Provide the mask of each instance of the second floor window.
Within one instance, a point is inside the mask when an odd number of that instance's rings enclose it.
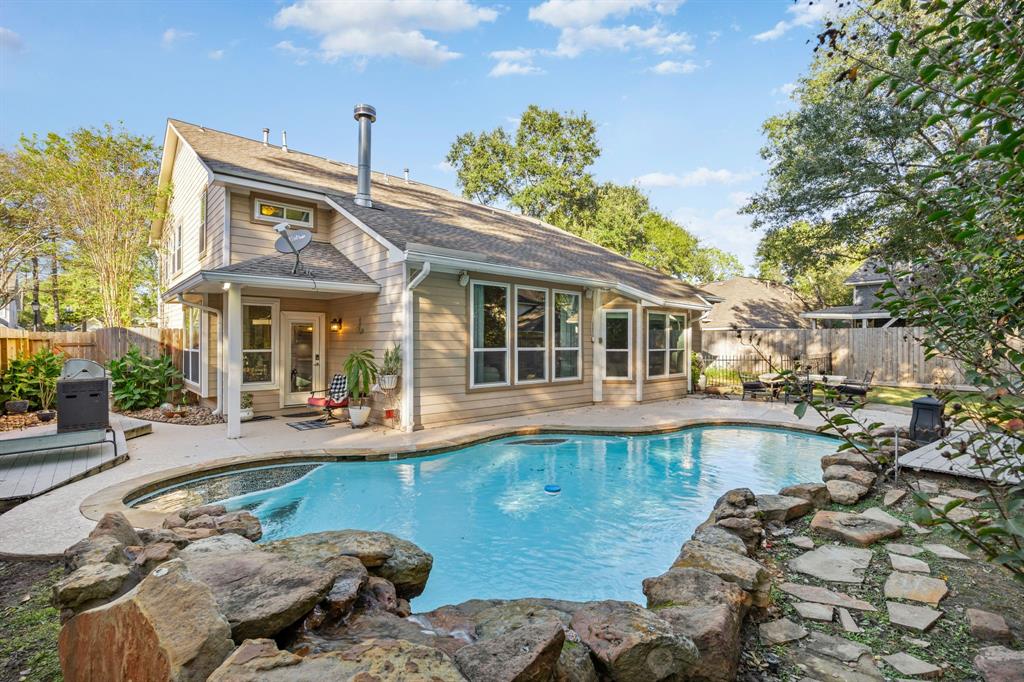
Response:
[[[303,227],[312,229],[314,225],[314,210],[310,207],[293,205],[257,197],[254,201],[254,219],[263,221],[280,222],[287,222],[293,227]]]

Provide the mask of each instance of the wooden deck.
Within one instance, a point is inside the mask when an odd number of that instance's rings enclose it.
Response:
[[[907,468],[916,470],[968,477],[985,480],[996,480],[991,471],[971,467],[972,460],[968,454],[962,454],[954,458],[944,457],[941,446],[943,441],[937,441],[907,453],[899,458],[899,465],[901,469]]]

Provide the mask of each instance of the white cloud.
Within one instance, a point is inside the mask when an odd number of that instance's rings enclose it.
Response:
[[[20,35],[14,31],[5,27],[0,27],[0,49],[12,52],[20,52],[24,47],[24,43]]]
[[[737,172],[726,169],[710,169],[706,167],[701,167],[681,175],[658,172],[649,173],[635,178],[632,183],[642,187],[690,187],[705,186],[713,184],[733,184],[754,178],[756,174],[749,172]]]
[[[544,74],[543,70],[533,64],[533,60],[538,51],[532,49],[521,48],[510,50],[502,50],[491,52],[488,56],[497,62],[488,75],[492,77],[500,77],[512,75],[535,75]]]
[[[713,44],[717,42],[722,35],[722,31],[708,31],[708,44]]]
[[[455,171],[455,167],[446,160],[441,160],[441,161],[433,165],[433,168],[438,171],[447,174],[453,173]]]
[[[162,35],[161,42],[162,46],[166,49],[171,48],[175,43],[194,37],[195,33],[178,29],[172,27],[165,30]]]
[[[216,49],[209,52],[208,55],[209,59],[217,61],[222,59],[225,54],[225,49]]]
[[[667,60],[661,62],[650,69],[654,73],[660,75],[672,75],[693,73],[701,67],[692,60],[687,60],[683,62]]]
[[[622,17],[636,9],[653,10],[659,14],[673,14],[682,1],[655,2],[651,0],[604,0],[597,2],[590,0],[548,0],[530,9],[528,17],[532,20],[542,22],[559,28],[580,27],[596,24],[610,17]]]
[[[290,41],[285,40],[278,43],[274,46],[277,50],[292,57],[297,65],[303,65],[307,64],[313,53],[308,48],[296,46]]]
[[[327,0],[300,0],[281,9],[275,17],[274,24],[278,29],[296,28],[305,30],[321,38],[317,55],[323,61],[334,62],[341,58],[397,57],[428,65],[437,65],[462,56],[438,41],[424,35],[424,31],[454,32],[473,28],[482,23],[494,21],[498,14],[496,10],[475,5],[467,0],[356,0],[344,3]]]
[[[787,13],[792,17],[778,22],[770,29],[752,36],[755,41],[766,41],[778,39],[793,28],[820,24],[824,19],[837,15],[840,10],[840,0],[799,0],[787,8]]]
[[[750,229],[752,217],[736,212],[745,201],[736,201],[735,192],[730,198],[730,205],[709,212],[689,207],[682,207],[672,212],[671,218],[696,235],[704,244],[718,248],[736,255],[745,267],[752,270],[756,259],[755,254],[759,236]]]

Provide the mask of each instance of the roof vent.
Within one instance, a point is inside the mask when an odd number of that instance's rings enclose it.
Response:
[[[269,143],[269,139],[270,129],[266,127],[262,128],[263,138],[263,145],[268,147]]]
[[[409,182],[409,177],[410,169],[407,167],[403,169],[405,183],[408,184]]]
[[[376,119],[376,113],[375,108],[367,104],[359,104],[354,107],[354,118],[359,122],[358,161],[357,192],[354,200],[357,205],[367,207],[372,207],[371,194],[371,125]]]
[[[282,130],[282,143],[281,148],[283,152],[288,152],[287,138],[287,134],[285,130]]]

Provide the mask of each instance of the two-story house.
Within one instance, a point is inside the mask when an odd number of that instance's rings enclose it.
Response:
[[[186,387],[227,415],[229,437],[240,436],[240,395],[251,392],[256,413],[274,413],[304,403],[311,390],[323,388],[351,352],[370,348],[379,360],[386,348],[401,343],[402,371],[396,406],[401,428],[414,429],[607,402],[625,404],[683,396],[689,389],[690,326],[710,305],[700,290],[536,219],[467,201],[444,190],[370,170],[370,127],[376,115],[372,107],[361,105],[354,110],[359,130],[359,162],[356,166],[271,144],[265,129],[262,142],[176,120],[168,120],[159,183],[173,186],[163,220],[153,223],[151,236],[163,246],[163,325],[183,328],[183,363]],[[279,229],[311,231],[297,274],[294,256],[274,250]],[[375,419],[387,405],[377,396]]]
[[[889,327],[899,322],[890,316],[887,310],[876,305],[879,300],[878,293],[882,285],[889,281],[886,275],[879,271],[880,263],[869,259],[849,276],[843,283],[852,287],[852,305],[837,306],[801,313],[803,318],[811,320],[812,327],[824,326],[859,327]]]

